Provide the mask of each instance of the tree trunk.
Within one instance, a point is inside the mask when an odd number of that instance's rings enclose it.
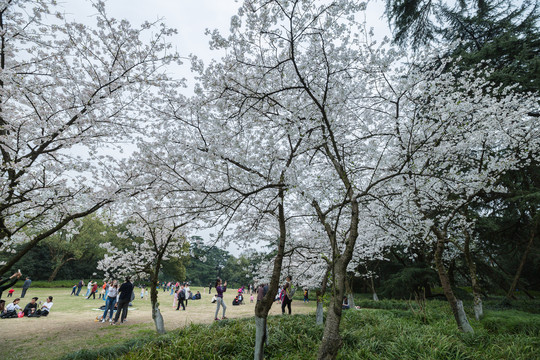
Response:
[[[379,301],[379,299],[376,292],[374,284],[373,275],[371,275],[370,280],[371,285],[372,295],[374,301]]]
[[[344,291],[344,287],[346,272],[346,264],[344,268],[340,257],[340,259],[334,267],[334,292],[328,308],[323,336],[319,350],[317,360],[332,360],[337,358],[338,351],[342,344],[342,341],[339,330],[340,326],[342,311],[342,302]]]
[[[166,333],[164,326],[164,322],[163,318],[159,309],[158,296],[157,286],[158,282],[158,278],[159,264],[156,272],[151,275],[151,288],[150,292],[151,296],[152,318],[154,322],[156,327],[156,331],[161,335]],[[160,262],[158,260],[158,265]]]
[[[442,256],[444,251],[446,235],[442,233],[434,226],[431,227],[437,238],[437,244],[434,258],[435,260],[436,267],[444,293],[449,303],[459,329],[464,332],[474,332],[468,321],[465,313],[463,310],[463,306],[461,301],[456,299],[450,284],[450,280],[449,279],[443,263]]]
[[[538,217],[535,218],[531,227],[530,238],[524,253],[523,254],[519,265],[508,292],[506,297],[509,299],[514,296],[514,291],[517,285],[527,258],[528,254],[533,246],[537,228],[538,224]]]
[[[70,258],[66,259],[68,260],[62,261],[63,257],[64,256],[62,256],[60,264],[55,268],[50,276],[49,275],[48,282],[52,282],[54,280],[62,266],[64,266],[66,263],[70,261],[75,260],[75,258]]]
[[[322,283],[321,288],[317,293],[317,297],[316,320],[316,324],[321,326],[324,322],[324,311],[323,306],[324,296],[326,292],[328,282],[328,278],[331,268],[332,267],[328,266],[323,279]]]
[[[264,352],[264,344],[268,345],[268,338],[267,317],[261,317],[255,316],[256,330],[256,337],[255,342],[256,344],[254,356],[254,359],[263,359],[264,357],[263,350]],[[259,346],[256,345],[259,344]]]
[[[345,283],[346,287],[346,294],[350,308],[354,309],[355,308],[354,295],[352,287],[353,278],[348,278]]]
[[[465,236],[464,253],[465,257],[469,270],[470,277],[474,300],[474,311],[476,320],[480,320],[483,315],[483,309],[481,295],[481,290],[478,281],[477,276],[476,265],[472,258],[470,251],[470,244],[471,238],[469,232],[465,230],[464,232]]]
[[[280,188],[278,194],[280,201],[278,208],[278,219],[280,232],[277,255],[274,260],[274,265],[271,279],[268,291],[261,301],[257,301],[255,308],[256,332],[254,355],[254,360],[263,360],[264,356],[264,346],[267,341],[268,335],[267,320],[268,314],[273,304],[278,289],[280,278],[284,253],[286,237],[286,222],[283,201],[284,203],[284,192],[283,188]]]

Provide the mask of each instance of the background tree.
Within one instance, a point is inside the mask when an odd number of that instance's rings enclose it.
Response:
[[[129,248],[116,248],[111,243],[101,244],[107,252],[104,257],[99,263],[99,269],[104,271],[106,278],[111,279],[129,275],[146,276],[150,277],[150,289],[152,308],[152,315],[158,334],[165,334],[164,322],[157,302],[158,293],[159,273],[162,267],[163,261],[181,257],[186,247],[185,243],[186,239],[180,230],[188,223],[175,220],[176,216],[160,217],[161,214],[151,207],[147,208],[143,207],[134,211],[127,226],[127,232],[123,236],[136,239]]]

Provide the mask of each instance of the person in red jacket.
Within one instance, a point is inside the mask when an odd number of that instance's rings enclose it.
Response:
[[[98,287],[97,280],[93,285],[91,291],[92,292],[88,295],[87,299],[91,298],[89,297],[92,296],[93,296],[93,299],[95,299],[95,294],[97,291]]]

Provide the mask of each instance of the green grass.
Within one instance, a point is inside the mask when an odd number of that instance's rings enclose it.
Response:
[[[425,325],[413,312],[399,309],[370,309],[344,311],[341,330],[343,343],[338,358],[343,359],[472,359],[510,359],[515,360],[540,358],[540,316],[516,311],[487,311],[485,318],[479,322],[472,320],[475,334],[464,334],[458,331],[445,302],[429,303],[428,309],[429,323]],[[81,351],[71,354],[63,359],[94,359],[98,358],[145,359],[248,359],[253,356],[255,325],[252,319],[222,321],[209,325],[193,325],[157,338],[143,337],[135,338],[126,343],[95,351]],[[265,359],[315,359],[324,329],[316,325],[314,315],[291,315],[269,317],[269,343],[265,350]]]

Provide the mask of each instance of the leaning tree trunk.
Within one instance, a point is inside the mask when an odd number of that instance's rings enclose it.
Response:
[[[76,259],[74,258],[69,258],[64,261],[62,256],[60,263],[55,268],[50,276],[49,275],[48,282],[52,282],[54,280],[58,273],[61,268],[62,267],[68,262]]]
[[[509,299],[514,296],[513,294],[516,287],[518,283],[529,252],[532,248],[534,241],[538,224],[538,217],[535,218],[531,227],[530,237],[526,248],[523,254],[519,265],[508,292],[506,297]]]
[[[339,330],[340,326],[342,311],[342,302],[344,291],[346,272],[346,265],[345,268],[342,264],[343,258],[340,258],[334,266],[333,275],[334,273],[334,291],[328,308],[323,336],[319,349],[317,360],[332,360],[337,358],[338,351],[342,344],[342,341]]]
[[[435,260],[436,267],[444,293],[449,303],[459,329],[464,332],[474,332],[468,321],[467,317],[464,310],[462,301],[456,298],[451,287],[449,278],[443,263],[442,257],[444,250],[446,236],[433,226],[432,229],[437,237],[437,244],[434,258]]]
[[[470,244],[471,238],[469,232],[465,230],[465,236],[464,253],[465,257],[469,270],[470,275],[474,301],[474,311],[476,320],[480,320],[483,315],[483,308],[481,296],[481,290],[478,281],[477,276],[476,265],[471,255],[470,250]]]
[[[274,265],[271,279],[268,291],[261,301],[258,301],[255,307],[255,314],[256,332],[255,339],[254,360],[263,360],[264,356],[264,346],[267,341],[268,334],[267,321],[268,314],[273,304],[278,289],[284,254],[286,235],[286,227],[284,207],[283,203],[284,197],[284,192],[283,188],[280,188],[278,194],[280,201],[278,208],[278,219],[280,232],[277,255],[274,260]]]

